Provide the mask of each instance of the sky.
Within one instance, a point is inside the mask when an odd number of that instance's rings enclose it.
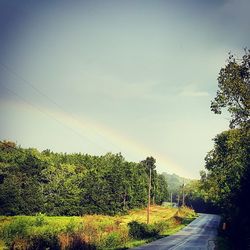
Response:
[[[108,152],[117,153],[121,152],[126,160],[138,162],[149,156],[156,158],[157,171],[172,173],[191,178],[199,178],[199,171],[204,169],[206,153],[213,148],[213,138],[219,133],[227,129],[230,117],[227,113],[216,115],[210,111],[210,104],[216,94],[218,73],[225,64],[230,51],[238,56],[242,55],[244,47],[249,46],[250,38],[249,26],[250,22],[250,0],[213,0],[207,1],[187,0],[129,0],[125,1],[115,0],[99,1],[29,0],[0,0],[0,140],[11,140],[24,147],[33,147],[41,150],[50,149],[56,152],[80,152],[95,155],[102,155]]]

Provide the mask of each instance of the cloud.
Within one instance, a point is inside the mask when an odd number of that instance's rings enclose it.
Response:
[[[197,97],[200,97],[209,96],[209,93],[204,91],[182,91],[178,94],[181,96]]]
[[[202,97],[209,96],[209,93],[205,91],[197,90],[194,85],[188,85],[184,87],[179,91],[178,95],[180,96],[191,97]]]

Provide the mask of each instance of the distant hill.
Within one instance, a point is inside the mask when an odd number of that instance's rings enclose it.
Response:
[[[188,178],[181,177],[175,174],[169,174],[165,172],[163,172],[162,175],[166,178],[168,186],[169,193],[177,193],[178,189],[184,184],[182,183],[186,184],[192,181],[192,179],[188,179]]]

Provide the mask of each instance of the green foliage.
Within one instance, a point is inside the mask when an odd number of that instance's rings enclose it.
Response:
[[[73,234],[74,232],[78,231],[79,227],[79,223],[73,218],[71,218],[69,222],[66,226],[65,228],[65,232],[69,234]]]
[[[155,200],[156,204],[161,204],[169,199],[168,184],[166,178],[165,179],[164,175],[157,175],[154,182],[153,183],[153,195],[155,196]]]
[[[129,209],[146,206],[147,200],[148,167],[144,167],[149,164],[155,169],[155,160],[151,157],[146,158],[146,165],[139,163],[127,162],[121,154],[114,154],[108,153],[102,156],[93,156],[82,154],[60,154],[47,150],[40,152],[35,149],[24,149],[11,142],[3,141],[0,145],[0,214],[5,215],[16,215],[20,214],[33,215],[41,212],[50,215],[65,215],[69,216],[73,215],[92,214],[107,214],[112,215],[125,212]],[[154,190],[153,195],[156,196],[156,202],[161,203],[167,196],[167,183],[153,169],[153,176]]]
[[[104,248],[111,249],[116,247],[120,245],[121,245],[122,241],[121,236],[118,232],[113,232],[109,233],[102,243],[102,247]]]
[[[169,220],[161,220],[163,221],[155,222],[153,225],[153,226],[156,232],[159,232],[159,234],[164,234],[164,233],[171,225],[171,221]]]
[[[250,133],[249,131],[245,133],[242,129],[231,129],[233,130],[226,131],[216,136],[215,140],[215,146],[213,150],[209,152],[205,159],[206,163],[206,168],[208,171],[206,178],[203,180],[203,184],[207,191],[207,198],[217,203],[224,209],[230,210],[235,208],[233,200],[236,194],[236,191],[240,189],[241,180],[245,173],[246,169],[248,166],[248,160],[247,160],[250,137]]]
[[[37,215],[36,213],[35,220],[35,226],[42,226],[47,224],[46,221],[45,216],[46,218],[45,214],[39,213]]]
[[[218,84],[219,90],[217,91],[217,95],[214,100],[211,104],[211,110],[219,115],[221,113],[221,109],[226,107],[231,115],[232,119],[230,122],[230,127],[232,128],[238,125],[243,126],[249,124],[250,110],[250,85],[249,81],[250,77],[250,50],[245,49],[245,53],[241,60],[237,60],[232,54],[229,54],[228,64],[223,68],[220,71],[218,79]]]
[[[42,213],[35,216],[22,216],[0,217],[0,228],[4,228],[5,236],[4,241],[10,249],[25,249],[29,250],[38,249],[73,249],[118,249],[133,243],[137,244],[138,240],[129,235],[129,229],[128,222],[134,219],[139,220],[135,222],[131,229],[135,231],[136,238],[143,238],[148,241],[158,238],[160,234],[165,235],[175,231],[180,227],[176,220],[172,217],[178,209],[169,209],[158,206],[152,206],[152,218],[153,224],[146,225],[140,222],[145,221],[145,209],[138,209],[131,211],[127,215],[113,216],[115,217],[100,215],[88,215],[81,217],[76,217],[46,216]],[[187,208],[182,208],[179,215],[181,219],[192,214],[192,210]]]
[[[2,230],[2,237],[4,240],[7,246],[10,247],[15,240],[19,239],[23,239],[27,238],[30,232],[29,233],[30,226],[35,222],[31,219],[26,217],[21,216],[23,217],[18,217],[13,221],[9,224],[5,225]]]
[[[164,177],[168,185],[168,193],[171,194],[172,192],[172,202],[178,203],[178,197],[181,197],[182,195],[183,184],[184,182],[185,186],[189,184],[192,180],[187,178],[181,177],[175,174],[169,174],[165,172],[161,174],[164,176]],[[167,200],[171,200],[169,198],[169,196]]]
[[[129,234],[132,238],[137,239],[141,239],[153,237],[157,236],[159,233],[159,231],[151,225],[147,225],[146,223],[140,223],[136,221],[131,221],[133,222],[128,223],[129,229]]]
[[[131,221],[133,222],[128,223],[129,229],[129,235],[133,238],[138,239],[142,239],[146,237],[146,224],[143,224],[136,221]]]
[[[219,89],[215,98],[211,105],[211,110],[217,114],[221,113],[222,108],[226,108],[231,115],[231,120],[229,125],[231,129],[216,136],[214,140],[214,149],[209,152],[205,159],[207,172],[203,172],[201,178],[202,187],[205,192],[206,199],[210,200],[219,206],[224,216],[228,226],[226,232],[230,237],[234,245],[235,249],[249,249],[250,245],[250,228],[249,230],[250,218],[249,214],[250,208],[250,201],[245,197],[249,197],[250,179],[250,84],[250,50],[245,49],[245,53],[240,61],[230,54],[227,65],[221,69],[218,79],[218,85]]]

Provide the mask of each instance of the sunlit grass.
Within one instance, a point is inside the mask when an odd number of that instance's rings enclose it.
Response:
[[[167,208],[160,206],[151,206],[150,209],[150,222],[151,224],[156,222],[160,220],[166,220],[174,216],[178,210],[177,208]],[[122,216],[121,217],[122,221],[126,224],[134,220],[142,223],[146,223],[147,215],[147,210],[146,208],[144,209],[139,209],[141,210],[135,209],[137,210],[131,210],[128,215]]]
[[[166,230],[165,228],[156,237],[144,239],[133,239],[129,234],[128,223],[134,221],[141,223],[146,223],[147,215],[147,209],[135,209],[128,212],[128,214],[115,216],[95,215],[86,215],[81,217],[75,216],[51,216],[39,215],[42,217],[36,216],[14,216],[12,217],[0,216],[0,232],[5,227],[14,221],[23,218],[30,224],[28,234],[33,235],[44,235],[44,232],[48,232],[57,235],[61,242],[60,244],[65,244],[71,240],[69,235],[73,232],[75,236],[77,233],[85,243],[96,245],[98,249],[127,249],[141,245],[159,238],[167,236],[175,233],[185,226],[185,225],[190,219],[195,217],[195,213],[190,208],[168,208],[160,206],[151,206],[150,211],[150,225],[154,226],[158,223],[165,221],[167,222]],[[0,250],[4,247],[3,241],[0,241]]]

